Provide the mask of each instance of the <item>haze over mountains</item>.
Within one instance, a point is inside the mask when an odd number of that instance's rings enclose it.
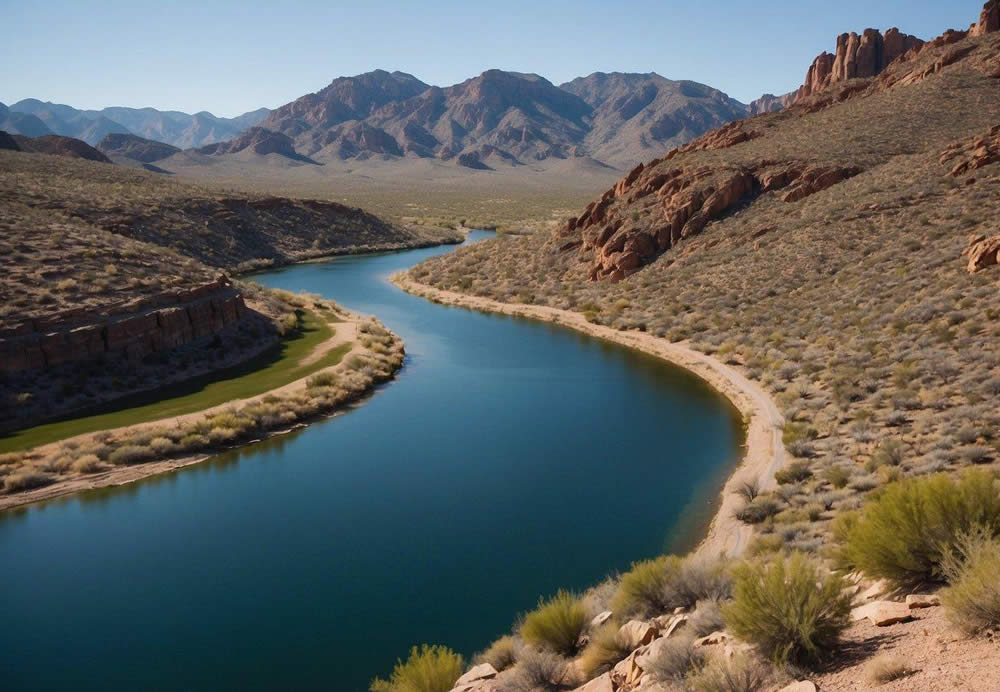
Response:
[[[232,138],[258,123],[268,114],[269,109],[263,108],[232,118],[221,118],[204,111],[192,115],[178,111],[162,111],[152,108],[109,107],[101,110],[80,110],[67,105],[51,103],[28,98],[8,106],[0,104],[0,130],[32,137],[55,134],[80,139],[95,146],[108,134],[132,134],[181,148],[199,147]]]

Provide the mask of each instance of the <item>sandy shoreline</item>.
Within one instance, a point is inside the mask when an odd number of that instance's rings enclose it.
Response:
[[[743,458],[723,488],[719,507],[704,538],[695,550],[697,554],[707,556],[725,555],[738,556],[745,550],[752,535],[752,527],[735,519],[734,512],[742,505],[742,499],[733,492],[745,480],[756,478],[763,490],[775,486],[774,473],[784,465],[786,456],[782,441],[783,417],[769,394],[758,384],[750,380],[733,368],[706,354],[646,333],[622,331],[588,322],[582,314],[545,306],[503,303],[486,298],[437,289],[417,282],[402,272],[389,279],[402,290],[440,303],[501,314],[525,317],[558,324],[659,357],[694,373],[731,401],[749,423],[747,427],[746,448]]]

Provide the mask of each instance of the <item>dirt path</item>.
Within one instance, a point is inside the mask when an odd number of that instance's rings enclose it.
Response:
[[[785,463],[785,452],[782,442],[783,417],[769,394],[758,384],[750,380],[735,369],[712,357],[676,343],[641,332],[625,332],[588,322],[580,313],[544,306],[502,303],[486,298],[437,289],[417,282],[402,273],[393,276],[390,281],[407,292],[446,304],[503,314],[527,317],[560,324],[590,335],[637,349],[690,370],[730,400],[749,422],[747,427],[746,450],[742,461],[723,489],[719,508],[704,539],[694,552],[707,556],[720,555],[736,556],[746,550],[753,529],[734,518],[734,512],[742,505],[742,499],[733,492],[745,480],[756,478],[763,490],[775,486],[774,475]]]
[[[127,466],[118,466],[93,474],[71,477],[34,490],[8,495],[0,495],[0,511],[89,489],[121,485],[204,461],[212,454],[200,454],[189,457],[168,459]],[[151,428],[168,428],[193,422],[207,415],[234,407],[240,407],[272,395],[281,396],[305,388],[307,380],[318,373],[311,374],[255,396],[234,400],[198,411],[108,430],[116,432],[135,431]],[[361,348],[357,341],[359,315],[348,314],[342,322],[329,324],[334,332],[330,338],[316,346],[313,351],[299,361],[300,366],[312,364],[334,349],[348,342],[353,346],[337,365],[318,372],[335,372],[342,367],[348,355]],[[94,436],[106,431],[94,431],[41,446],[32,451],[42,459],[58,455],[61,446],[69,441],[84,446],[92,443]],[[265,438],[289,431],[268,432]],[[302,427],[301,423],[290,429]]]

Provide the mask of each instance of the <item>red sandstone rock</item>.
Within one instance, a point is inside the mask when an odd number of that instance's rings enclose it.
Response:
[[[975,37],[998,31],[1000,31],[1000,0],[989,0],[984,6],[978,23],[972,25],[969,31],[969,35]]]
[[[969,273],[974,273],[992,266],[1000,264],[1000,234],[992,237],[981,240],[971,245],[965,252],[968,257],[967,269]]]

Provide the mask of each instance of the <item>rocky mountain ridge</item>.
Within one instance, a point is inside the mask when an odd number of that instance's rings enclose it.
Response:
[[[411,156],[455,161],[460,165],[476,169],[585,156],[622,167],[649,152],[654,153],[689,140],[710,129],[747,115],[746,106],[717,90],[694,82],[669,80],[656,74],[597,73],[557,86],[538,75],[492,70],[447,88],[429,86],[406,73],[377,70],[360,76],[336,78],[328,87],[276,109],[261,125],[292,138],[298,151],[321,160]]]

